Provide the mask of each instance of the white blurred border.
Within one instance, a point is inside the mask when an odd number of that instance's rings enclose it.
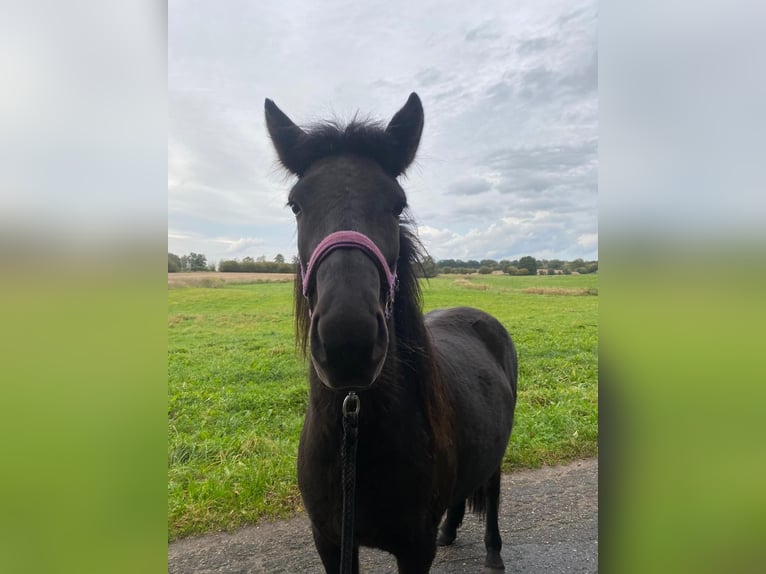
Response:
[[[693,245],[696,240],[763,240],[766,174],[763,168],[766,89],[766,64],[764,54],[764,28],[766,24],[766,3],[737,0],[733,2],[678,2],[604,3],[600,4],[599,95],[600,123],[600,225],[604,244],[626,235],[644,236],[651,240],[677,240]]]
[[[108,242],[147,239],[166,226],[166,5],[161,2],[76,1],[72,2],[30,2],[4,3],[0,20],[0,75],[3,87],[0,91],[0,224],[3,247],[12,252],[33,244],[43,247],[72,243],[85,250]]]

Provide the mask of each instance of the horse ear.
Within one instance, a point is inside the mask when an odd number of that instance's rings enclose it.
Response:
[[[288,170],[297,175],[301,176],[305,167],[299,157],[298,146],[307,133],[301,129],[283,112],[279,109],[273,101],[267,98],[265,102],[265,118],[268,131],[280,161]]]
[[[417,94],[412,92],[406,103],[393,117],[386,129],[386,133],[393,142],[394,153],[393,164],[397,175],[404,172],[414,159],[418,148],[424,124],[424,114],[421,101]]]

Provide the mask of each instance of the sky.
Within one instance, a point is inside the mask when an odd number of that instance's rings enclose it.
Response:
[[[517,259],[528,254],[542,259],[598,259],[598,63],[597,2],[529,1],[416,2],[396,0],[378,4],[346,1],[183,2],[171,0],[168,9],[168,250],[179,255],[203,252],[209,261],[283,254],[288,262],[297,251],[294,216],[286,204],[287,193],[296,180],[280,168],[264,125],[263,100],[270,97],[299,126],[326,119],[350,120],[356,114],[387,122],[414,91],[422,98],[426,123],[416,161],[401,179],[421,241],[434,259]]]

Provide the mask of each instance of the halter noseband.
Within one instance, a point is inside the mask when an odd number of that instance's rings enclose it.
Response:
[[[302,293],[308,300],[310,281],[322,260],[334,250],[340,248],[355,248],[360,249],[364,252],[375,262],[386,278],[387,296],[384,310],[386,319],[390,317],[395,295],[397,275],[395,265],[392,273],[385,258],[377,246],[368,236],[355,231],[345,230],[332,233],[324,238],[317,246],[311,256],[308,265],[304,268],[302,262],[300,266],[302,281]],[[313,313],[309,305],[309,314]]]

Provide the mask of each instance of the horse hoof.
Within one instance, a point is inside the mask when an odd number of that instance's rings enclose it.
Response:
[[[437,546],[448,546],[452,544],[456,538],[456,534],[451,535],[440,531],[437,540]]]
[[[501,556],[499,552],[495,551],[489,551],[486,557],[484,567],[484,574],[489,574],[503,572],[505,571],[504,563]]]

